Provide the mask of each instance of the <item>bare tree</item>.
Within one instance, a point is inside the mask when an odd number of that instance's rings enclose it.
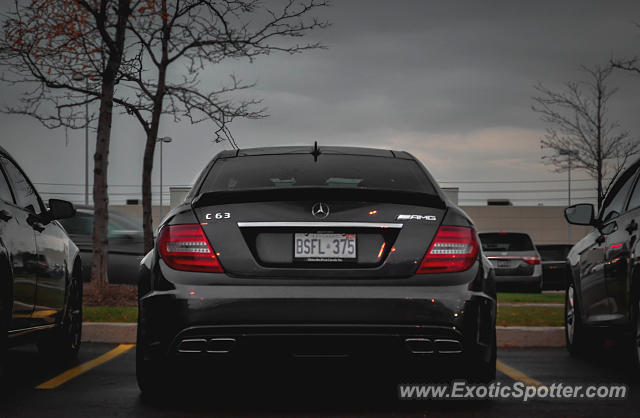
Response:
[[[640,75],[640,56],[634,56],[630,58],[613,58],[610,60],[610,64],[613,68],[622,70],[634,73]],[[640,29],[640,23],[635,23],[636,28]]]
[[[143,162],[142,184],[144,241],[146,252],[153,248],[151,186],[151,175],[160,122],[163,115],[172,116],[177,122],[182,116],[192,123],[208,122],[214,125],[213,139],[217,141],[225,140],[235,147],[235,142],[227,126],[235,118],[260,118],[266,116],[263,108],[256,108],[260,101],[251,99],[238,99],[237,92],[254,86],[239,81],[232,74],[228,83],[217,87],[204,86],[202,80],[204,73],[223,61],[233,59],[253,60],[256,56],[279,52],[292,54],[321,47],[318,43],[287,43],[287,40],[295,40],[315,29],[328,27],[328,23],[311,16],[314,11],[327,5],[326,0],[291,0],[264,2],[256,0],[151,0],[137,10],[136,18],[129,21],[129,29],[135,41],[139,64],[129,68],[135,71],[123,72],[122,83],[128,89],[116,102],[139,121],[146,135]]]
[[[558,171],[566,171],[568,167],[567,154],[571,154],[573,168],[582,169],[597,181],[598,209],[606,194],[631,157],[640,152],[640,142],[630,138],[628,131],[622,130],[617,122],[610,120],[608,103],[617,90],[608,86],[608,80],[612,72],[612,68],[599,66],[591,67],[582,66],[582,70],[587,76],[585,81],[566,83],[561,91],[553,91],[540,84],[535,87],[539,94],[533,98],[535,103],[532,108],[548,126],[544,137],[541,141],[541,145],[553,153],[544,160]],[[605,186],[606,178],[611,178]]]
[[[107,184],[108,160],[115,89],[119,81],[122,67],[128,65],[125,58],[125,47],[127,23],[132,11],[138,3],[131,0],[30,0],[26,2],[15,0],[13,11],[8,15],[3,27],[3,37],[0,43],[2,54],[2,63],[7,69],[2,78],[6,82],[25,86],[28,90],[24,93],[18,106],[5,109],[9,113],[22,114],[34,117],[49,128],[64,127],[78,128],[84,126],[84,115],[80,112],[86,103],[98,103],[96,146],[94,157],[94,175],[93,196],[95,208],[93,231],[94,250],[91,271],[99,289],[104,291],[107,283],[107,214],[108,203]]]

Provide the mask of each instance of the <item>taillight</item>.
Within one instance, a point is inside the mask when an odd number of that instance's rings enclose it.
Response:
[[[479,247],[474,229],[469,227],[449,226],[440,226],[433,241],[422,262],[417,272],[418,274],[437,273],[447,273],[464,271],[470,268],[477,258]]]
[[[521,258],[528,264],[531,265],[536,265],[541,264],[541,260],[540,257],[536,256],[526,256]]]
[[[211,272],[222,273],[223,269],[217,257],[209,243],[200,225],[196,224],[188,224],[186,225],[170,225],[163,227],[159,234],[158,243],[159,250],[162,258],[168,266],[176,270],[206,272]]]

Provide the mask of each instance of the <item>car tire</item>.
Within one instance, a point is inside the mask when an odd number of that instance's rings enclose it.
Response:
[[[475,355],[471,357],[470,372],[467,376],[467,381],[474,383],[490,383],[496,379],[497,346],[496,333],[494,332],[491,345],[488,352],[479,352]]]
[[[82,301],[83,283],[81,277],[72,276],[68,283],[66,301],[63,314],[60,322],[54,330],[38,341],[38,348],[40,353],[47,357],[68,363],[76,359],[81,345],[82,329]]]
[[[586,332],[582,324],[580,308],[576,294],[575,285],[573,281],[569,281],[565,294],[565,336],[567,349],[572,357],[580,357],[586,352]]]
[[[136,353],[136,375],[137,383],[143,399],[150,401],[157,401],[162,398],[163,394],[167,392],[167,385],[171,379],[168,379],[164,372],[165,369],[158,360],[145,359],[140,325],[138,322]]]

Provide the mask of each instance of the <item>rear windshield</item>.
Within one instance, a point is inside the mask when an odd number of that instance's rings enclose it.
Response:
[[[248,156],[220,159],[216,162],[204,181],[200,192],[231,191],[284,188],[309,187],[368,189],[375,189],[422,193],[436,195],[435,190],[422,168],[413,160],[369,156],[320,154],[316,162],[311,154],[281,154],[279,155],[270,155]]]
[[[482,245],[483,251],[501,251],[505,252],[514,251],[530,251],[534,249],[533,244],[530,238],[527,234],[519,233],[481,233],[479,235]]]

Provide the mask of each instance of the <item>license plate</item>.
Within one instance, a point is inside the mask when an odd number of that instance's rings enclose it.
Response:
[[[508,260],[492,260],[494,267],[499,268],[510,268],[511,264],[512,263]]]
[[[296,233],[294,236],[294,258],[303,258],[309,261],[343,261],[343,259],[356,259],[356,235],[343,233]]]

